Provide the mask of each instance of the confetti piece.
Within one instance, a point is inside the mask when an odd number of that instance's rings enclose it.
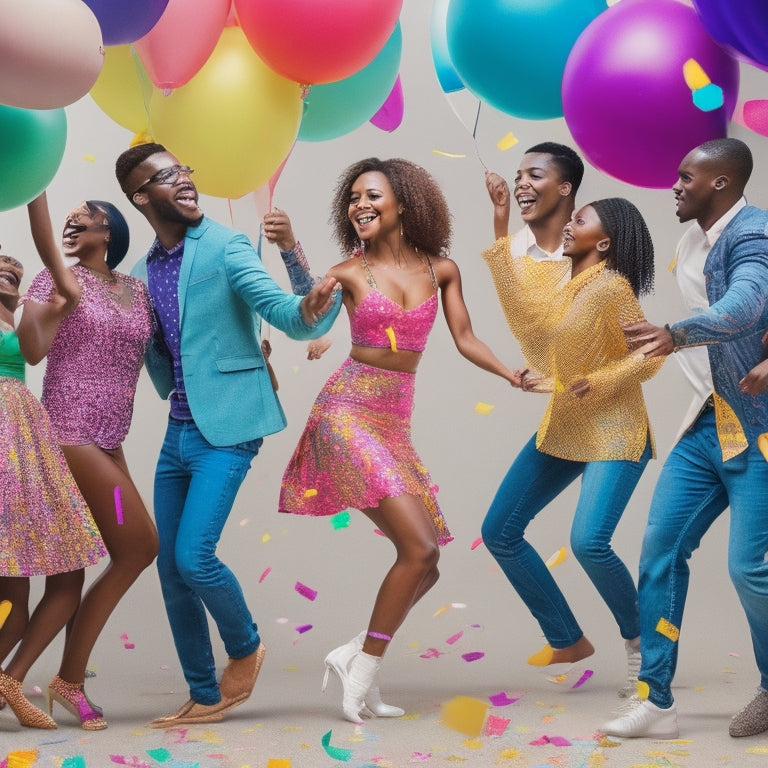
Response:
[[[262,573],[258,581],[258,583],[262,583],[267,576],[271,573],[272,569],[271,565],[265,569]]]
[[[650,693],[650,689],[648,684],[643,681],[638,681],[637,686],[637,694],[639,699],[643,700],[647,699]]]
[[[415,752],[411,754],[411,762],[425,761],[431,758],[431,753],[425,753]]]
[[[123,525],[124,521],[120,486],[115,486],[114,491],[114,500],[116,515],[116,520],[118,525]]]
[[[471,737],[476,737],[481,734],[488,705],[482,701],[471,697],[457,696],[444,704],[441,709],[440,722],[449,728]]]
[[[38,754],[38,750],[17,750],[9,753],[7,757],[7,768],[31,768],[37,760]]]
[[[393,328],[390,326],[385,329],[385,332],[388,338],[390,343],[390,347],[393,352],[398,352],[395,333]]]
[[[326,753],[330,758],[341,761],[349,761],[352,756],[352,750],[339,748],[330,745],[330,742],[332,734],[332,729],[322,736],[321,743]]]
[[[248,518],[245,518],[241,520],[239,524],[241,527],[247,525],[249,522]]]
[[[301,634],[305,633],[313,628],[313,624],[304,624],[296,627],[295,629],[297,633]]]
[[[768,747],[762,746],[764,747],[752,747],[745,749],[746,753],[753,754],[768,754]]]
[[[65,759],[61,764],[61,768],[86,768],[86,764],[84,756],[80,755],[76,755]]]
[[[171,759],[171,753],[167,749],[163,748],[158,748],[156,749],[147,750],[147,755],[158,762],[165,762]]]
[[[88,154],[86,155],[85,155],[83,159],[88,162],[95,162],[95,156]]]
[[[12,607],[11,601],[7,600],[2,600],[0,603],[0,629],[4,625],[11,611]]]
[[[420,658],[439,658],[440,656],[445,654],[434,648],[429,648],[422,654],[420,654]]]
[[[487,415],[491,413],[495,406],[485,403],[479,400],[474,409],[475,413],[482,415]]]
[[[483,544],[483,540],[482,537],[479,537],[473,541],[470,547],[471,551],[475,549],[482,544]]]
[[[351,522],[351,514],[347,511],[342,511],[330,517],[330,523],[334,530],[338,530],[349,526]]]
[[[317,596],[317,591],[297,581],[294,587],[295,591],[307,599],[311,601],[315,600]]]
[[[304,498],[309,498],[317,496],[318,494],[317,490],[313,488],[311,488],[304,491]]]
[[[757,443],[759,449],[767,462],[768,460],[768,433],[763,433],[758,436]]]
[[[567,550],[565,546],[561,547],[561,548],[548,558],[545,564],[548,568],[554,567],[562,563],[566,559],[567,555]]]
[[[711,83],[706,86],[692,92],[692,99],[695,106],[702,111],[707,112],[716,110],[723,106],[724,102],[724,95],[721,87],[713,83]]]
[[[485,725],[485,735],[495,735],[502,736],[510,722],[510,719],[500,717],[493,715],[489,715]]]
[[[462,654],[461,658],[468,662],[472,662],[480,659],[484,657],[484,652],[471,652]]]
[[[280,759],[270,758],[267,763],[266,768],[291,768],[291,759]]]
[[[730,652],[728,656],[740,658],[740,654],[736,652]]]
[[[382,537],[387,537],[385,533],[379,529],[374,529],[374,534],[375,534]]]
[[[516,145],[518,142],[518,140],[512,132],[509,132],[497,142],[497,148],[501,151],[505,151]]]
[[[711,83],[710,79],[697,61],[690,57],[683,65],[683,74],[686,84],[690,90],[695,91],[703,88]]]
[[[463,631],[459,631],[459,632],[446,639],[446,644],[452,645],[458,641],[464,635]]]
[[[269,533],[265,533],[262,537],[262,543],[265,543],[271,540],[271,536]]]
[[[656,626],[656,631],[669,639],[673,642],[677,642],[679,635],[679,629],[665,618],[661,616]]]
[[[125,765],[131,768],[153,768],[148,763],[141,761],[138,757],[134,756],[129,757],[121,755],[109,755],[110,760],[114,763],[121,765]]]
[[[445,152],[437,149],[432,150],[433,153],[444,157],[453,158],[466,158],[466,154],[458,154]]]
[[[442,607],[436,611],[433,615],[433,617],[435,617],[450,609],[451,608],[450,604],[449,604]]]
[[[135,644],[129,641],[127,633],[123,633],[119,638],[123,641],[123,645],[125,649],[135,649]]]
[[[509,697],[506,692],[503,691],[488,697],[493,707],[508,706],[518,701],[520,697],[512,698]]]
[[[594,673],[592,669],[587,669],[576,682],[572,685],[572,689],[576,689],[580,687],[585,683],[592,677]]]

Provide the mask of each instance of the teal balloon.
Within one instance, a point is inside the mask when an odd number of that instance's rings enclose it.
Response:
[[[393,87],[399,71],[402,48],[402,34],[399,21],[388,41],[370,64],[351,76],[335,82],[311,86],[304,100],[304,110],[297,139],[304,141],[324,141],[347,134],[365,123],[373,117],[388,97]]]
[[[451,93],[463,89],[464,86],[451,61],[448,49],[446,26],[447,13],[450,0],[434,0],[431,13],[430,32],[431,50],[434,68],[440,85],[444,93]]]
[[[561,86],[565,65],[572,47],[581,33],[599,14],[608,8],[605,0],[473,0],[450,0],[446,20],[446,31],[448,50],[452,64],[466,88],[483,101],[507,114],[524,119],[549,119],[563,116]],[[590,84],[586,81],[582,86],[589,90]]]
[[[30,110],[0,105],[0,212],[26,204],[45,190],[55,175],[61,162],[66,144],[67,124],[64,109],[44,110]]]

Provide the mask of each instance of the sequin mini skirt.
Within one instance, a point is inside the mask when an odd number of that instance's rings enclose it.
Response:
[[[413,407],[415,374],[396,372],[365,365],[348,358],[326,383],[313,405],[307,424],[283,477],[279,505],[280,512],[318,516],[331,515],[349,508],[359,509],[376,508],[382,499],[407,494],[420,498],[432,520],[440,545],[453,540],[435,497],[437,489],[412,446],[410,421]]]
[[[50,421],[43,407],[21,381],[10,377],[0,377],[0,576],[52,575],[75,570],[94,564],[106,553],[101,537],[89,510],[79,491],[53,433]]]

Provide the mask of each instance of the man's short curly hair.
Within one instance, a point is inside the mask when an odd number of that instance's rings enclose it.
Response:
[[[117,158],[115,166],[115,172],[117,180],[122,190],[130,200],[133,193],[131,190],[126,189],[125,183],[132,171],[149,157],[155,154],[167,151],[164,145],[157,143],[146,143],[133,146],[126,150]]]
[[[413,247],[429,255],[448,255],[452,237],[452,218],[442,191],[434,178],[421,166],[401,158],[381,159],[373,157],[362,160],[349,166],[338,179],[331,207],[330,223],[333,227],[336,240],[347,255],[353,254],[360,244],[356,231],[349,217],[349,206],[352,186],[357,178],[366,172],[380,172],[387,178],[398,202],[404,208],[400,216],[405,239]]]

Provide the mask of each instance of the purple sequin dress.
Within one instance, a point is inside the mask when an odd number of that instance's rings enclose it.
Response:
[[[84,267],[74,265],[73,270],[82,289],[81,298],[75,310],[61,322],[49,350],[41,400],[49,414],[60,443],[70,445],[94,443],[104,449],[115,449],[121,445],[130,427],[136,386],[146,347],[152,333],[153,314],[147,289],[140,280],[117,272],[112,273],[115,282],[105,281]],[[36,276],[25,297],[25,301],[47,302],[55,290],[49,271],[44,270]],[[121,297],[129,296],[129,300],[125,306]]]
[[[348,358],[326,383],[314,403],[305,429],[283,476],[279,504],[280,512],[318,516],[331,515],[349,508],[361,509],[377,507],[382,499],[409,493],[421,499],[430,515],[440,545],[448,543],[452,538],[436,499],[436,488],[412,445],[411,432],[415,374],[376,368]],[[372,287],[350,317],[352,343],[423,351],[436,316],[438,302],[436,294],[417,307],[407,310],[380,292],[369,276]]]

